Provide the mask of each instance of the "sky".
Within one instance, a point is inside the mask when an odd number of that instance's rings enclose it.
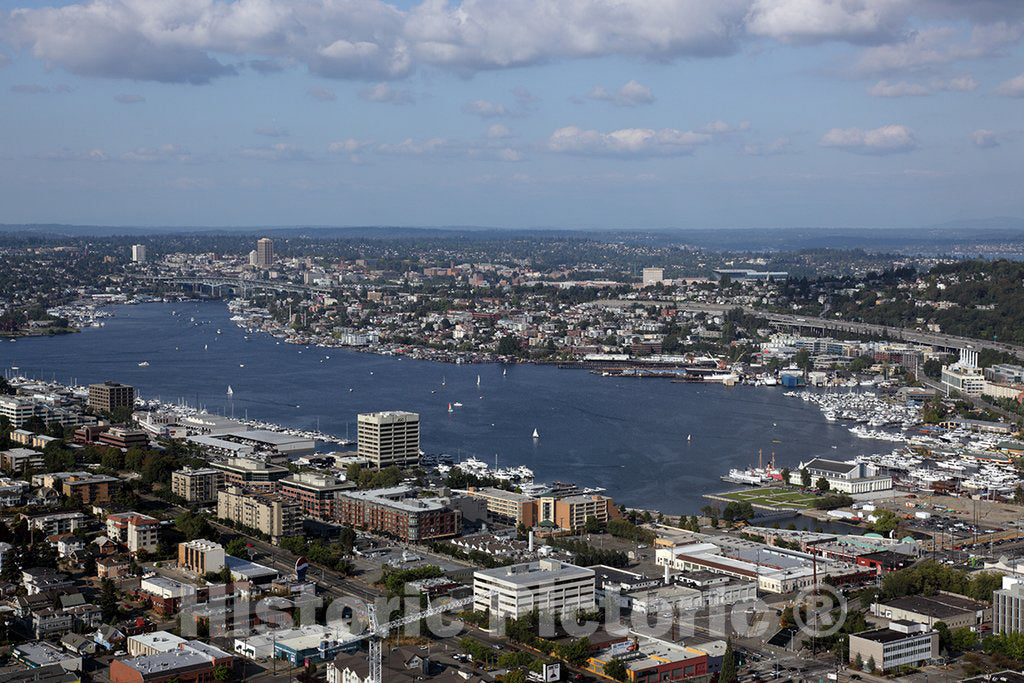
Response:
[[[0,222],[161,226],[362,225],[547,227],[620,229],[750,227],[913,227],[960,219],[1024,215],[1024,0],[215,0],[87,0],[79,2],[13,0],[0,9]]]

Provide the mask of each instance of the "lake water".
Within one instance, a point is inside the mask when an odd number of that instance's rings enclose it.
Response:
[[[87,383],[110,380],[132,384],[142,397],[203,404],[209,411],[275,422],[288,427],[313,429],[344,436],[348,424],[354,439],[356,414],[360,412],[401,409],[421,414],[422,449],[465,457],[475,455],[493,465],[496,454],[499,466],[527,465],[541,482],[557,480],[604,487],[617,502],[674,513],[694,513],[706,503],[701,495],[730,488],[718,479],[731,468],[757,464],[759,448],[767,461],[774,450],[779,466],[793,466],[816,455],[844,459],[866,452],[888,452],[891,444],[855,438],[843,426],[826,422],[814,405],[784,395],[781,387],[674,384],[666,380],[600,377],[586,371],[531,365],[498,365],[456,365],[286,344],[266,335],[250,335],[233,323],[222,301],[115,307],[104,328],[90,328],[78,334],[0,342],[0,368],[20,367],[18,372],[40,378]],[[448,402],[464,404],[449,415]],[[225,393],[229,384],[235,393],[230,401]],[[541,438],[530,438],[536,428]]]

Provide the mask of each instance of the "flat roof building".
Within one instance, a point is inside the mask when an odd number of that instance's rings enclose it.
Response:
[[[904,666],[915,666],[938,657],[939,637],[937,632],[929,630],[922,624],[904,621],[891,621],[888,628],[876,629],[849,635],[849,662],[855,662],[859,656],[862,662],[866,663],[873,660],[877,670],[886,671]]]
[[[420,455],[420,416],[416,413],[401,411],[386,411],[382,412],[358,414],[358,455],[367,460],[376,470],[394,465],[400,467],[411,467],[418,464]]]
[[[407,486],[398,486],[390,488],[356,491],[343,491],[338,493],[335,521],[358,528],[385,534],[407,542],[422,542],[454,536],[461,532],[461,514],[436,500],[418,498],[415,490]]]
[[[135,391],[133,387],[115,382],[107,381],[108,382],[88,385],[88,399],[87,403],[90,408],[97,411],[109,413],[118,408],[133,408],[135,400]]]
[[[488,610],[500,619],[522,617],[535,609],[557,614],[565,612],[572,613],[582,610],[592,610],[596,606],[595,587],[595,574],[593,570],[551,559],[543,559],[538,561],[492,569],[475,571],[473,577],[474,610],[481,612]]]
[[[195,469],[186,467],[171,474],[171,488],[173,493],[190,503],[209,503],[216,502],[218,490],[224,487],[225,475],[223,471],[211,467]]]
[[[284,537],[302,534],[302,513],[301,506],[293,501],[276,494],[265,494],[249,493],[238,487],[231,486],[218,492],[217,516],[248,528],[253,529],[270,537],[273,543],[277,543]]]
[[[202,576],[211,572],[220,572],[225,566],[225,552],[223,546],[217,543],[203,539],[196,539],[178,544],[178,567]]]

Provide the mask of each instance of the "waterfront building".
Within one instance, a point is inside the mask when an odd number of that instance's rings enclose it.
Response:
[[[272,239],[263,237],[257,241],[256,256],[256,266],[268,266],[272,264],[274,260],[274,244]]]
[[[943,366],[941,373],[941,385],[947,396],[954,392],[967,397],[976,397],[982,395],[987,382],[985,378],[983,369],[978,367],[977,360],[978,352],[972,349],[965,348],[960,351],[959,361],[951,365]]]
[[[225,552],[223,546],[217,543],[203,539],[195,539],[190,541],[179,543],[178,548],[178,566],[181,568],[201,576],[211,572],[220,572],[225,566]]]
[[[531,496],[516,492],[489,487],[478,488],[470,487],[466,493],[472,498],[483,501],[486,505],[488,516],[496,521],[508,524],[517,525],[521,524],[529,528],[536,526],[537,522],[537,514],[536,499]]]
[[[340,491],[354,489],[354,484],[340,480],[334,475],[309,472],[295,474],[281,480],[279,484],[279,491],[282,496],[290,499],[301,505],[304,514],[310,517],[328,520],[334,518],[337,498]]]
[[[887,628],[876,629],[849,635],[849,662],[855,662],[859,657],[862,662],[874,661],[877,670],[886,671],[904,666],[916,666],[938,657],[939,635],[922,624],[898,620],[890,622]]]
[[[361,529],[385,534],[406,542],[422,542],[454,536],[461,532],[461,514],[435,499],[418,499],[416,490],[407,486],[397,486],[391,488],[362,491],[339,491],[336,503],[335,521]]]
[[[577,533],[583,530],[588,519],[593,518],[602,526],[606,525],[610,520],[621,516],[612,499],[601,495],[581,494],[559,498],[551,497],[542,497],[537,502],[537,516],[538,524],[549,524],[561,529]]]
[[[159,546],[159,538],[160,522],[156,518],[135,512],[125,512],[108,515],[106,523],[107,537],[126,545],[132,554],[142,551],[151,552],[157,550]]]
[[[420,416],[416,413],[401,411],[385,411],[373,413],[358,414],[358,455],[368,461],[374,468],[379,469],[394,465],[400,467],[410,467],[418,464],[420,455]]]
[[[543,559],[538,561],[492,569],[475,571],[473,577],[474,610],[481,612],[487,610],[499,619],[521,617],[536,609],[554,614],[570,613],[592,610],[596,607],[595,586],[595,571],[552,559]]]
[[[841,493],[852,494],[868,493],[892,489],[892,477],[887,475],[875,476],[869,476],[870,469],[866,463],[834,461],[822,458],[815,458],[805,464],[803,463],[790,473],[790,483],[801,485],[801,470],[806,469],[811,477],[812,485],[822,478],[828,481],[830,490]]]
[[[215,453],[235,457],[257,457],[265,459],[282,459],[314,453],[316,443],[314,439],[292,435],[282,432],[266,430],[247,430],[214,433],[206,435],[195,435],[187,437],[188,441]]]
[[[226,489],[218,492],[217,516],[269,536],[274,543],[278,543],[282,537],[302,534],[302,511],[299,504],[275,494],[263,494],[249,493],[238,487],[230,486]]]
[[[276,491],[278,482],[289,475],[290,471],[285,467],[250,458],[229,458],[225,461],[212,462],[211,467],[222,472],[224,480],[224,486],[230,487],[234,486],[249,490],[269,493]]]
[[[225,472],[211,467],[195,469],[186,467],[171,474],[171,492],[190,503],[198,503],[203,504],[216,502],[218,489],[223,488],[225,480]]]
[[[94,410],[109,413],[118,408],[134,408],[135,396],[135,391],[133,387],[115,382],[109,381],[102,383],[88,385],[88,407]]]
[[[144,263],[147,257],[146,252],[146,246],[143,244],[132,244],[131,251],[132,262],[139,263]]]

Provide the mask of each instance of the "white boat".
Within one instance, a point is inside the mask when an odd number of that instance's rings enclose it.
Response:
[[[243,368],[246,366],[243,364],[239,364],[240,369],[241,368]]]
[[[140,367],[147,367],[150,365],[148,361],[141,361],[143,362],[139,362],[138,365]]]
[[[232,387],[229,385],[227,388],[227,392],[226,392],[228,396],[233,396],[233,392],[234,394]]]
[[[478,374],[476,382],[477,386],[479,387],[481,383],[481,379],[479,374]]]
[[[464,405],[460,402],[454,402],[452,405],[455,407],[461,407]]]
[[[503,369],[503,377],[506,376],[507,376],[507,369]]]
[[[536,428],[533,430],[532,437],[534,439],[539,439],[539,434],[537,429]]]

